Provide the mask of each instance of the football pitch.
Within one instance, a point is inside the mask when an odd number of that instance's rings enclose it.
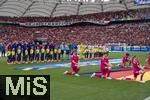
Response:
[[[16,70],[18,67],[27,66],[44,65],[49,63],[38,63],[29,64],[31,63],[26,64],[14,65],[10,65],[6,64],[6,58],[1,57],[0,60],[0,74],[3,75],[50,75],[51,77],[51,100],[145,100],[143,99],[150,96],[150,81],[147,81],[147,82],[143,84],[138,82],[129,81],[117,80],[110,80],[95,78],[86,77],[82,76],[78,77],[65,75],[62,73],[67,70],[71,70],[72,69],[68,67],[62,68],[54,68],[39,70],[18,71]],[[130,52],[130,56],[136,55],[140,60],[140,61],[144,66],[146,63],[145,59],[146,60],[148,53],[144,52]],[[84,73],[93,72],[99,71],[99,65],[93,65],[95,66],[91,66],[81,67],[80,73]],[[123,53],[121,52],[113,52],[109,54],[109,58],[116,59],[118,58],[122,58]],[[70,62],[66,60],[58,63],[65,63]],[[58,62],[54,62],[52,63],[56,63]],[[117,64],[113,64],[114,66]]]

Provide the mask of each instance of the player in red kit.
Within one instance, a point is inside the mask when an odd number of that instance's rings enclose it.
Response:
[[[100,58],[101,62],[100,67],[101,73],[94,73],[90,76],[92,77],[96,77],[101,78],[111,79],[110,74],[112,69],[112,65],[113,64],[109,63],[108,56],[108,52],[106,53],[104,53],[102,58]]]
[[[132,59],[131,63],[132,63],[133,68],[134,80],[136,80],[137,76],[140,75],[141,75],[140,78],[140,82],[144,83],[143,79],[144,73],[145,73],[143,68],[139,61],[136,57],[135,55]]]
[[[145,67],[146,68],[150,68],[150,52],[146,60],[147,64]]]
[[[118,65],[118,66],[122,68],[126,68],[127,66],[127,62],[129,66],[131,66],[131,62],[129,53],[125,53],[127,54],[124,54],[122,59],[122,63]]]
[[[64,74],[71,75],[79,76],[78,71],[79,73],[80,68],[79,63],[79,57],[77,55],[76,51],[73,51],[70,59],[71,63],[72,71],[65,71]]]

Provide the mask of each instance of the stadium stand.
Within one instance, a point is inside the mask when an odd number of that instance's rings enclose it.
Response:
[[[118,0],[113,0],[110,2],[103,2],[99,0],[92,3],[84,2],[76,2],[76,0],[72,1],[60,0],[46,0],[42,1],[38,0],[2,0],[0,3],[0,22],[7,23],[5,22],[14,23],[20,23],[43,22],[70,22],[87,21],[91,20],[104,22],[107,21],[114,21],[119,20],[119,21],[128,19],[128,20],[132,19],[137,20],[146,19],[144,18],[150,17],[150,9],[149,5],[138,5],[138,6],[134,4],[133,0],[127,0],[118,2]],[[48,42],[53,43],[60,44],[63,42],[67,43],[88,44],[92,44],[92,45],[96,44],[103,45],[106,43],[113,43],[117,42],[125,43],[129,45],[149,45],[150,43],[149,38],[150,40],[149,29],[150,23],[148,22],[146,23],[136,23],[133,25],[132,23],[128,24],[119,24],[106,26],[102,27],[93,25],[93,26],[89,25],[85,26],[83,25],[79,26],[63,27],[56,27],[48,28],[50,27],[34,28],[20,27],[12,26],[8,26],[0,25],[0,29],[2,29],[0,36],[1,40],[0,42],[4,42],[4,43],[8,44],[8,42],[19,41],[24,41],[29,42],[39,37],[42,38],[48,38]],[[41,34],[32,35],[33,31],[39,31]]]
[[[2,29],[6,32],[1,33],[0,36],[1,40],[0,42],[5,42],[6,44],[10,42],[16,41],[20,41],[25,42],[23,41],[29,42],[39,37],[44,38],[44,37],[48,38],[48,42],[51,43],[60,44],[63,42],[68,43],[87,44],[96,45],[94,44],[103,45],[106,43],[125,43],[129,45],[147,45],[147,47],[150,43],[149,38],[150,40],[150,34],[149,36],[150,28],[149,30],[150,24],[149,22],[145,22],[147,23],[141,23],[131,24],[133,23],[127,24],[121,24],[106,26],[101,27],[97,26],[82,26],[64,27],[57,27],[51,28],[47,27],[37,28],[29,28],[10,26],[0,26],[0,29]],[[41,34],[38,34],[34,35],[33,32],[34,31],[40,31]]]

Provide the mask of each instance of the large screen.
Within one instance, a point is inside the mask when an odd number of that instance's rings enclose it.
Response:
[[[135,3],[138,4],[150,4],[150,0],[135,0]]]

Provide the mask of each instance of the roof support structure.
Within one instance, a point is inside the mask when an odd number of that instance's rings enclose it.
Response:
[[[9,0],[6,0],[4,1],[0,4],[0,7],[5,3]]]
[[[30,7],[35,3],[37,2],[33,1],[27,8],[23,13],[21,16],[24,16],[29,9],[30,11]]]
[[[50,17],[53,17],[54,11],[55,13],[57,6],[60,4],[58,3],[56,3],[54,7],[51,12]],[[60,2],[61,4],[61,1],[59,1]]]
[[[102,3],[100,4],[101,6],[101,11],[104,12],[104,7]]]
[[[77,11],[76,15],[79,15],[80,8],[82,4],[82,2],[79,2],[77,9]]]
[[[124,1],[123,3],[126,9],[127,11],[128,9],[126,2]]]
[[[102,0],[97,0],[98,4],[101,6],[101,10],[103,13],[104,9],[104,5]]]

